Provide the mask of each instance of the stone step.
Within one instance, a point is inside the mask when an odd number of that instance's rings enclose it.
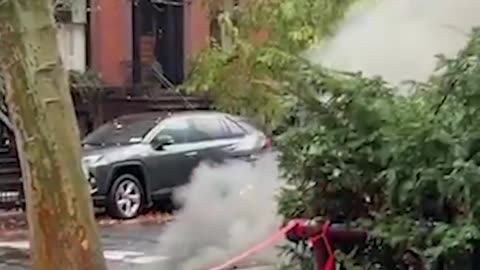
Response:
[[[21,171],[19,167],[15,166],[11,166],[13,167],[0,167],[0,178],[3,175],[13,175],[20,174]]]
[[[19,164],[18,159],[14,156],[9,155],[1,156],[0,154],[0,167],[10,167],[11,165],[18,166],[19,166]]]

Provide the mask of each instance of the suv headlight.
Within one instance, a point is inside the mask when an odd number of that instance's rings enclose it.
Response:
[[[101,155],[94,155],[90,156],[87,156],[82,159],[82,162],[88,165],[92,165],[96,163],[101,160],[103,156]]]
[[[90,174],[88,178],[88,181],[90,186],[90,190],[91,194],[92,194],[96,193],[98,189],[97,186],[97,182],[94,176]]]
[[[103,156],[101,155],[94,155],[92,156],[87,156],[83,158],[82,159],[82,167],[83,169],[88,171],[88,167],[95,165],[95,164],[101,160]]]
[[[92,155],[94,156],[89,156],[82,158],[82,169],[84,174],[87,179],[90,177],[89,172],[89,168],[93,166],[102,159],[102,156],[100,155]]]

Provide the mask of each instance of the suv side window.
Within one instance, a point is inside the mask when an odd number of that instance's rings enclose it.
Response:
[[[225,118],[223,122],[229,134],[229,137],[240,137],[245,135],[246,133],[239,124],[228,118]]]
[[[167,123],[157,135],[168,135],[172,137],[174,141],[175,144],[179,144],[188,142],[189,124],[189,122],[185,119],[173,119]]]
[[[190,141],[195,142],[211,140],[222,139],[230,137],[228,132],[229,131],[225,129],[225,125],[222,123],[223,119],[217,116],[197,116],[191,118],[191,125],[189,135]]]

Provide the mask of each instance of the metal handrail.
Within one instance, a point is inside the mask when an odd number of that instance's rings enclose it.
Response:
[[[152,64],[151,68],[152,67],[153,74],[156,78],[162,85],[166,86],[168,90],[175,90],[175,85],[169,80],[165,77],[163,73],[163,69],[161,65],[158,61],[156,61]]]
[[[189,102],[187,98],[177,91],[176,86],[164,75],[163,70],[161,64],[157,61],[155,61],[152,65],[151,67],[153,72],[154,77],[163,85],[169,90],[174,93],[181,97],[183,101],[189,109],[194,109],[194,106]]]

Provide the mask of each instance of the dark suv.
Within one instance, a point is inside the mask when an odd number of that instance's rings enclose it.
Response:
[[[92,196],[97,207],[105,206],[109,215],[118,218],[126,219],[135,217],[155,200],[169,197],[175,188],[188,183],[193,169],[202,161],[222,162],[226,159],[237,158],[252,160],[270,147],[270,141],[265,135],[244,118],[216,112],[182,112],[173,114],[159,113],[149,113],[123,116],[105,124],[89,135],[83,140],[84,156],[82,160],[83,168],[91,187]]]

